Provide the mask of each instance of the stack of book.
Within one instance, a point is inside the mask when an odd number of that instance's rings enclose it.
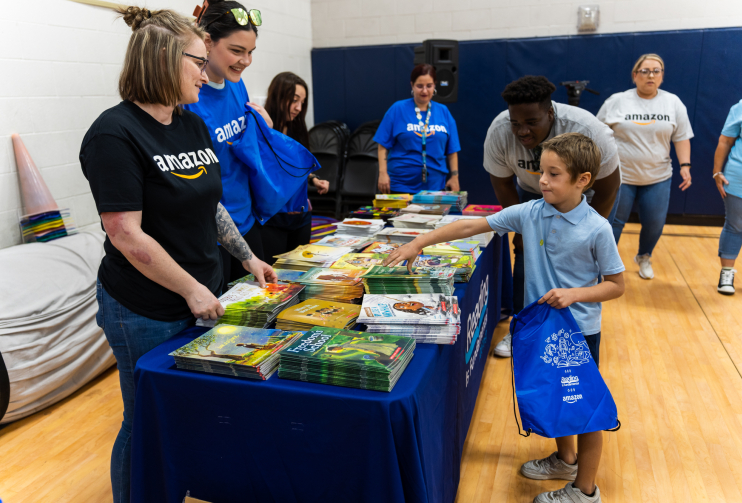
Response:
[[[315,245],[337,247],[347,247],[355,250],[359,250],[364,248],[374,241],[373,239],[368,237],[356,236],[344,234],[333,234],[325,237],[316,243]]]
[[[466,240],[457,240],[449,242],[445,242],[439,243],[423,248],[422,253],[429,255],[460,256],[471,255],[475,262],[481,254],[480,241],[468,239]]]
[[[347,303],[356,303],[363,295],[364,291],[361,276],[365,270],[361,269],[343,269],[313,268],[306,272],[299,282],[305,287],[299,295],[300,301],[315,299]]]
[[[447,296],[439,294],[415,294],[411,295],[364,295],[361,313],[357,322],[365,324],[369,333],[382,333],[412,337],[419,343],[446,344],[454,344],[460,331],[460,312],[457,298],[453,296]]]
[[[388,254],[402,245],[401,243],[390,243],[375,241],[362,251],[365,253]]]
[[[430,232],[430,229],[415,229],[397,228],[391,227],[393,228],[386,228],[382,230],[375,235],[375,239],[378,241],[392,243],[399,243],[404,244],[410,242],[420,235]]]
[[[211,327],[217,324],[225,324],[261,328],[266,328],[272,324],[278,314],[284,309],[296,304],[299,300],[298,295],[305,286],[294,284],[269,284],[264,288],[260,288],[258,284],[247,282],[237,284],[220,297],[219,301],[226,311],[218,320],[208,320],[198,319],[195,325]]]
[[[429,255],[418,255],[413,264],[414,269],[419,272],[430,269],[445,268],[451,268],[454,272],[454,282],[469,282],[472,273],[475,267],[475,261],[471,255],[457,256]]]
[[[374,207],[393,208],[406,208],[412,199],[411,194],[376,194],[375,198],[372,203]]]
[[[444,217],[435,225],[436,229],[462,219],[472,219],[483,218],[481,217],[472,216],[456,215],[448,215]],[[481,246],[487,246],[494,236],[494,231],[489,231],[471,237],[468,239],[480,241],[479,242]]]
[[[445,216],[450,212],[451,208],[450,204],[442,205],[444,204],[410,204],[410,205],[398,211],[402,214],[408,213],[421,214],[438,215]]]
[[[173,356],[178,369],[191,370],[261,380],[266,380],[277,370],[280,352],[287,347],[297,338],[304,335],[304,332],[287,332],[271,329],[264,329],[227,325],[219,325],[182,347],[169,354]]]
[[[288,348],[281,352],[278,374],[280,378],[355,388],[390,392],[398,381],[413,356],[416,345],[414,338],[383,334],[372,334],[346,330],[322,328],[315,328],[300,337]]]
[[[441,293],[447,295],[452,295],[454,290],[454,271],[450,268],[436,268],[419,271],[413,268],[413,274],[409,273],[406,267],[394,267],[374,266],[362,276],[366,294],[403,294],[426,293]]]
[[[390,218],[398,216],[400,213],[400,209],[369,206],[365,206],[349,213],[349,218],[374,219],[380,219],[386,222]]]
[[[338,224],[337,225],[338,233],[355,236],[371,237],[385,227],[385,221],[380,219],[357,219],[347,218]]]
[[[454,192],[450,191],[422,191],[414,195],[412,202],[414,204],[451,204],[451,211],[461,211],[467,204],[468,193],[465,191]]]
[[[301,245],[292,251],[276,256],[277,259],[274,266],[278,268],[306,271],[313,267],[328,267],[342,256],[353,251],[353,248],[347,247],[338,247],[315,245]]]
[[[501,205],[476,205],[470,204],[465,207],[462,212],[463,215],[478,216],[486,216],[497,213],[503,209]]]
[[[360,312],[360,305],[314,299],[309,299],[282,311],[277,317],[276,328],[283,330],[295,331],[308,330],[313,327],[348,328],[353,327]]]
[[[376,265],[381,265],[388,258],[388,254],[370,253],[351,253],[345,255],[336,261],[331,267],[333,269],[342,269],[365,270]]]
[[[77,232],[69,209],[53,210],[21,216],[20,220],[21,234],[25,243],[36,242],[45,242],[69,235],[76,234]]]
[[[303,271],[284,269],[279,269],[273,268],[277,275],[277,283],[293,283],[303,275]],[[249,274],[228,284],[228,288],[231,288],[240,283],[250,282],[254,283],[256,280],[254,274]]]
[[[410,214],[403,214],[390,220],[395,228],[401,228],[424,229],[433,230],[437,222],[441,220],[442,217],[438,215]]]

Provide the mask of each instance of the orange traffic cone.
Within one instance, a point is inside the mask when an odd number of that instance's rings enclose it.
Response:
[[[51,211],[59,210],[59,208],[43,179],[39,171],[18,134],[13,134],[12,138],[20,183],[22,196],[26,214],[34,214]]]

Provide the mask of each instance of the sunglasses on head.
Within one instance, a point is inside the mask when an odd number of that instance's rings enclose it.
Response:
[[[237,23],[242,26],[245,26],[251,23],[255,26],[262,26],[262,17],[260,11],[256,9],[251,9],[247,11],[241,8],[234,8],[236,9],[231,9],[207,24],[204,28],[206,28],[224,15],[231,13]],[[202,18],[209,6],[208,0],[204,0],[203,6],[196,6],[193,15],[196,16],[196,24],[200,24]]]

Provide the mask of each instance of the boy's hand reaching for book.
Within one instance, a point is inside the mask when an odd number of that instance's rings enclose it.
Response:
[[[578,301],[577,296],[575,293],[574,289],[564,289],[561,288],[557,289],[553,289],[546,293],[538,302],[538,304],[548,303],[552,307],[559,309],[565,308]]]
[[[410,273],[412,273],[412,265],[420,250],[414,243],[414,241],[402,246],[392,251],[382,265],[391,267],[396,265],[405,260],[407,260],[407,268]]]

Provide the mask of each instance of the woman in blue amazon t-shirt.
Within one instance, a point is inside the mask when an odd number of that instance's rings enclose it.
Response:
[[[381,193],[399,192],[406,193],[416,193],[422,190],[460,190],[458,172],[458,153],[460,149],[456,123],[445,105],[431,101],[435,94],[436,74],[433,66],[425,64],[416,66],[411,73],[412,98],[396,102],[386,113],[373,139],[378,143],[379,174],[378,189]]]
[[[250,102],[241,74],[252,63],[252,52],[256,49],[257,27],[261,24],[260,13],[254,10],[249,11],[236,1],[211,1],[200,13],[196,23],[207,32],[205,42],[208,53],[208,63],[206,67],[209,83],[201,88],[198,102],[183,107],[201,116],[208,127],[216,154],[221,161],[223,193],[221,201],[256,256],[263,260],[264,256],[260,230],[253,215],[251,194],[246,166],[231,152],[230,144],[245,127],[245,104],[251,106],[272,126],[271,119],[261,106]],[[220,246],[225,284],[245,275],[244,268]]]

